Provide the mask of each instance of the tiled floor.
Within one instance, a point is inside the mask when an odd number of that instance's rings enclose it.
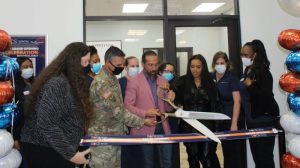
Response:
[[[182,142],[181,144],[180,142],[180,157],[181,161],[180,159],[181,166],[179,167],[184,168],[189,168],[188,162],[187,160],[187,156],[185,147]],[[222,148],[220,144],[219,144],[217,149],[217,153],[221,166],[221,168],[223,168],[223,159]]]

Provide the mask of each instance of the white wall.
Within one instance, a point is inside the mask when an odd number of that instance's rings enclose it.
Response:
[[[16,0],[9,0],[1,2],[0,19],[0,29],[7,31],[11,35],[48,35],[48,60],[51,61],[65,46],[71,42],[78,41],[83,41],[83,4],[82,0],[37,0],[28,0],[24,1]]]
[[[240,10],[242,43],[244,44],[245,42],[250,41],[257,38],[263,41],[265,45],[268,56],[271,63],[271,72],[273,75],[273,88],[276,99],[280,107],[281,114],[285,113],[288,110],[286,102],[286,97],[285,93],[281,91],[278,82],[281,75],[286,72],[284,62],[287,55],[289,51],[282,49],[278,44],[277,39],[280,32],[286,29],[291,28],[296,29],[300,29],[300,18],[295,17],[288,14],[283,11],[278,4],[277,0],[239,0]],[[277,161],[277,167],[279,167],[277,150],[275,150],[275,158]],[[248,168],[254,167],[253,162],[248,161]]]

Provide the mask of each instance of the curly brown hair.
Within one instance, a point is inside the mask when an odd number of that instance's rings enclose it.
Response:
[[[37,98],[39,95],[40,91],[49,79],[53,77],[58,76],[61,74],[65,75],[68,80],[73,91],[74,96],[77,101],[76,103],[79,107],[83,109],[82,111],[82,115],[85,121],[85,129],[87,129],[90,123],[94,116],[92,103],[89,100],[89,89],[87,84],[86,77],[84,74],[83,68],[81,65],[81,58],[91,52],[90,51],[89,47],[83,43],[79,42],[73,42],[66,46],[60,53],[38,76],[32,86],[31,92],[28,97],[25,107],[25,112],[26,116],[30,116],[35,106]]]

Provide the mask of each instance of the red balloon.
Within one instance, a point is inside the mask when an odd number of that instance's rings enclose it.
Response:
[[[287,153],[283,155],[282,160],[282,167],[285,168],[300,168],[300,159],[299,159],[295,157],[289,153]]]
[[[290,72],[285,74],[284,74],[280,77],[279,82],[279,84],[282,90],[283,90],[290,93],[300,92],[300,74],[295,72]]]
[[[10,49],[12,45],[11,37],[9,35],[6,31],[0,29],[0,52],[2,52],[6,51]]]
[[[300,30],[292,29],[289,29],[282,31],[279,36],[278,39],[279,44],[284,48],[290,50],[300,50]]]
[[[6,81],[4,82],[0,82],[0,105],[9,103],[10,102],[11,102],[14,95],[14,90],[10,83],[11,82]]]

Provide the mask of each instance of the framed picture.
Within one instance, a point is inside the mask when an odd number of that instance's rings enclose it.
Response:
[[[93,46],[97,49],[98,53],[99,57],[100,55],[100,60],[103,65],[104,63],[104,57],[105,53],[109,47],[114,46],[119,48],[122,49],[122,47],[121,40],[109,40],[105,41],[87,41],[86,44],[90,46]]]
[[[34,70],[34,75],[36,76],[44,69],[47,64],[48,59],[47,58],[47,36],[45,35],[13,35],[11,36],[12,40],[12,48],[8,51],[5,54],[11,57],[17,58],[18,57],[27,57],[31,59],[33,64]]]

